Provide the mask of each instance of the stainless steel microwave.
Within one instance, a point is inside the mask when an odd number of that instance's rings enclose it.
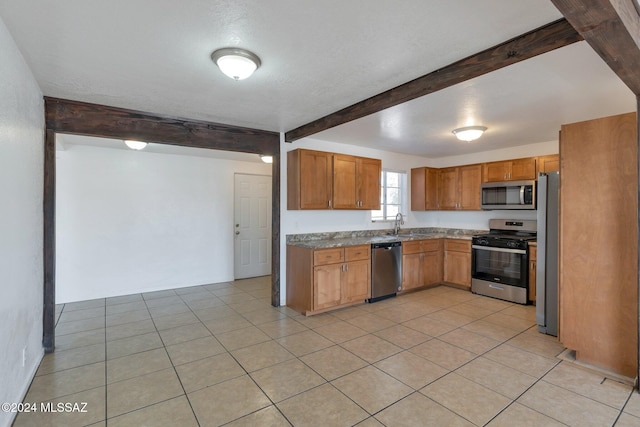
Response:
[[[511,210],[515,209],[522,210],[532,210],[536,209],[536,181],[514,181],[510,182],[505,182],[483,183],[481,189],[481,208],[487,210]]]

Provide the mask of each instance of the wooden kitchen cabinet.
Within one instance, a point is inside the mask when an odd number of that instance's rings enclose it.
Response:
[[[537,257],[537,245],[529,245],[529,264],[528,277],[529,285],[528,298],[530,302],[536,302],[536,279]]]
[[[333,153],[309,150],[299,149],[287,152],[287,209],[291,210],[306,209],[330,209],[332,201],[333,177]]]
[[[408,241],[403,243],[403,279],[402,281],[403,291],[414,289],[443,282],[443,246],[442,239],[428,239],[426,240]]]
[[[559,159],[559,155],[549,155],[545,156],[541,156],[537,158],[537,162],[538,172],[545,173],[552,172],[560,170]]]
[[[524,158],[505,161],[493,162],[485,163],[483,166],[483,182],[496,182],[509,181],[532,180],[536,180],[536,158]]]
[[[339,154],[334,154],[333,157],[333,209],[351,209],[374,210],[380,209],[380,193],[381,161],[377,159],[358,157]]]
[[[303,149],[299,149],[288,152],[287,168],[288,168],[287,208],[291,210],[296,209],[335,209],[376,210],[380,209],[380,192],[381,160],[324,152]]]
[[[370,245],[360,245],[341,248],[319,249],[312,249],[291,245],[287,245],[287,306],[306,315],[317,313],[362,302],[370,297],[371,291],[371,258]]]
[[[439,210],[438,194],[439,190],[439,170],[435,168],[422,167],[420,168],[415,168],[411,170],[411,211]]]
[[[482,165],[478,164],[457,167],[440,169],[438,174],[439,180],[439,208],[442,210],[480,210],[480,197],[482,177]]]
[[[445,239],[444,244],[444,282],[471,288],[471,241],[458,239]]]

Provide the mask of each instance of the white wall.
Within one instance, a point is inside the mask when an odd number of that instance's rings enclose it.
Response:
[[[233,280],[234,209],[233,204],[234,172],[271,175],[271,166],[260,162],[243,162],[188,155],[162,154],[149,152],[65,144],[66,150],[57,151],[56,254],[56,302],[60,303]]]
[[[322,141],[311,138],[305,138],[292,144],[281,142],[281,192],[281,304],[286,304],[286,235],[290,234],[358,230],[368,230],[391,229],[391,224],[387,222],[371,222],[370,211],[329,211],[315,210],[305,211],[287,210],[287,152],[299,148],[306,148],[382,159],[382,168],[409,172],[412,168],[425,166],[444,167],[558,153],[558,142],[554,141],[485,152],[475,154],[432,159],[377,150],[359,146]],[[432,227],[471,229],[487,229],[489,220],[493,218],[535,219],[536,215],[535,211],[520,212],[514,211],[487,211],[457,212],[447,211],[419,212],[409,211],[405,219],[405,228]],[[410,194],[410,179],[408,182],[408,194]]]
[[[43,183],[43,147],[44,111],[42,93],[4,23],[0,18],[0,109],[0,197],[3,201],[0,216],[0,286],[2,293],[0,300],[0,402],[21,402],[42,357],[43,265],[43,220],[42,205]],[[7,426],[11,424],[14,414],[0,411],[0,425]],[[26,355],[26,361],[23,366],[23,348]]]

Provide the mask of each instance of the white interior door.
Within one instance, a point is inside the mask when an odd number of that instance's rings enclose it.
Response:
[[[235,226],[234,273],[236,279],[262,276],[271,274],[271,210],[272,206],[271,189],[271,176],[259,175],[235,174]]]

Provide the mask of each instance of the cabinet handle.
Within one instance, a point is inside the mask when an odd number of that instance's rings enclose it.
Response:
[[[331,208],[331,200],[328,200],[328,207]]]

